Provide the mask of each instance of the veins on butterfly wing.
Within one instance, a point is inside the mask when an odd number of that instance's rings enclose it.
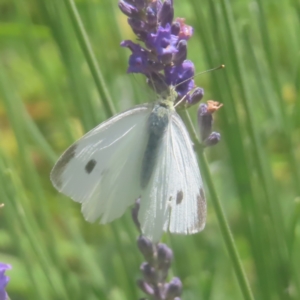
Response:
[[[99,149],[99,151],[110,147],[111,146],[116,143],[127,135],[135,126],[134,124],[133,126],[132,126],[125,132],[117,138],[110,143],[111,144],[106,145]]]

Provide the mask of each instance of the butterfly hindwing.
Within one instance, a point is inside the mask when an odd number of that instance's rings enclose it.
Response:
[[[176,184],[172,186],[172,204],[169,223],[165,225],[165,230],[168,228],[170,232],[174,233],[189,234],[196,233],[204,229],[206,218],[206,201],[203,186],[203,182],[201,177],[197,160],[189,134],[183,122],[177,113],[172,115],[171,139],[172,141],[172,152],[173,158],[171,166],[171,171],[174,175],[174,179]]]
[[[189,234],[201,231],[205,227],[206,211],[206,204],[202,181],[196,157],[193,149],[193,145],[185,126],[178,114],[175,111],[170,114],[170,121],[166,132],[161,142],[157,159],[157,166],[147,187],[142,193],[139,217],[143,233],[154,241],[158,241],[161,235],[163,230],[181,234]]]

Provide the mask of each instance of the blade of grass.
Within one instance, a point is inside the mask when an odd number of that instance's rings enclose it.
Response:
[[[76,8],[75,4],[73,0],[63,0],[68,10],[77,38],[79,42],[88,64],[96,85],[98,92],[100,96],[105,109],[108,116],[115,114],[115,110],[114,105],[111,99],[107,89],[101,72],[99,68],[91,46],[78,12]]]

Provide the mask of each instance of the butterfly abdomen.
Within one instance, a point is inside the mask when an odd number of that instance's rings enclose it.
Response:
[[[147,132],[149,136],[145,152],[143,158],[141,174],[141,187],[144,188],[146,187],[150,179],[154,169],[157,159],[157,157],[161,143],[161,141],[166,131],[169,121],[169,114],[170,112],[168,108],[163,105],[159,104],[154,106],[154,108],[149,117],[147,127]]]

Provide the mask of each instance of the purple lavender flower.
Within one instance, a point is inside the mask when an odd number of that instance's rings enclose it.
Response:
[[[157,54],[158,59],[163,61],[163,57],[170,54],[172,59],[172,54],[178,53],[178,49],[176,48],[177,40],[178,42],[178,37],[172,34],[171,33],[171,25],[166,23],[165,27],[159,26],[157,32],[155,33],[149,33],[146,43],[147,48],[148,48],[153,51]]]
[[[129,17],[131,17],[138,14],[138,9],[134,6],[129,3],[128,3],[124,1],[119,1],[119,7],[122,12]]]
[[[9,277],[5,275],[5,271],[11,269],[11,266],[9,264],[5,264],[0,262],[0,300],[4,300],[8,299],[8,296],[5,290],[5,288],[9,281]]]
[[[165,0],[159,10],[158,17],[158,22],[163,26],[168,25],[166,24],[171,24],[174,16],[173,0]]]
[[[158,94],[162,94],[169,90],[169,87],[173,86],[178,94],[177,101],[182,100],[184,105],[191,105],[201,100],[203,95],[203,89],[195,87],[193,77],[195,72],[193,63],[187,60],[187,42],[193,33],[193,28],[185,23],[184,18],[178,18],[173,21],[174,15],[173,0],[123,0],[119,2],[119,7],[124,14],[128,16],[128,22],[134,32],[140,41],[144,43],[146,47],[143,47],[130,41],[122,41],[121,46],[129,48],[132,53],[129,59],[128,73],[141,73],[145,75],[149,84]]]
[[[129,48],[132,52],[132,54],[129,59],[129,66],[127,72],[130,73],[141,73],[147,75],[151,74],[153,72],[158,72],[162,70],[164,65],[157,61],[156,61],[152,54],[147,50],[140,46],[141,45],[136,44],[129,40],[126,40],[121,42],[121,46]]]

